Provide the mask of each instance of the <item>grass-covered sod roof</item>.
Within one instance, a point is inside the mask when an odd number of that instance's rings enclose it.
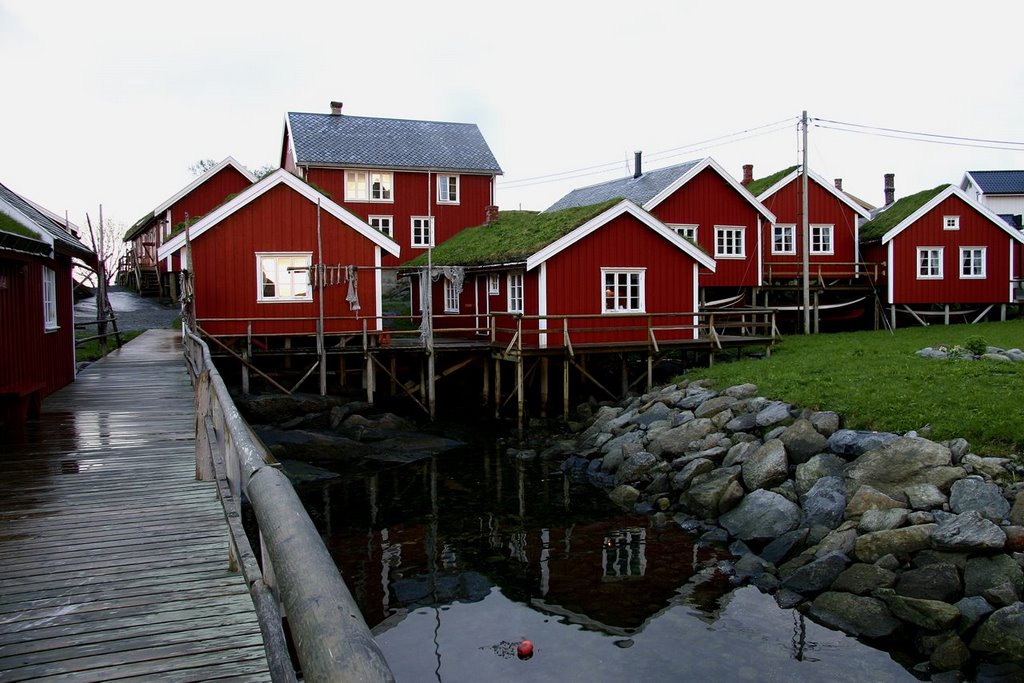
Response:
[[[860,229],[860,235],[861,241],[874,241],[879,240],[890,230],[898,225],[940,193],[948,188],[949,184],[943,184],[932,189],[919,192],[900,199],[893,204],[875,218],[863,224]]]
[[[776,183],[791,173],[799,168],[799,166],[794,165],[763,178],[753,180],[749,184],[744,187],[753,195],[757,197],[770,188]]]
[[[38,240],[42,239],[39,233],[28,228],[13,218],[3,213],[0,213],[0,232],[17,235],[31,239]]]
[[[528,211],[502,211],[492,223],[464,230],[432,250],[432,261],[433,265],[462,266],[473,266],[525,262],[529,256],[581,226],[621,201],[616,198],[599,204],[569,208],[549,213],[539,213]],[[423,253],[404,264],[411,267],[427,265],[427,254]]]

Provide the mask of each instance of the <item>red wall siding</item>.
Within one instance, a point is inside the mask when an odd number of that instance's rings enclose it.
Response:
[[[706,168],[653,209],[652,213],[664,223],[698,224],[698,243],[710,256],[715,254],[714,225],[745,226],[745,259],[717,259],[717,269],[714,274],[704,269],[700,274],[701,286],[750,287],[759,285],[757,268],[759,243],[758,234],[758,212],[748,201],[711,168]]]
[[[58,253],[55,260],[44,260],[27,257],[23,259],[0,257],[0,387],[42,384],[39,396],[44,397],[74,380],[74,334],[73,305],[71,295],[71,258]],[[54,269],[56,274],[58,330],[44,331],[42,295],[43,264]]]
[[[485,221],[485,210],[491,201],[492,175],[460,175],[460,201],[458,205],[440,204],[436,202],[436,174],[431,174],[429,185],[427,172],[394,171],[394,202],[345,202],[344,169],[309,168],[307,176],[308,181],[328,194],[332,199],[365,221],[371,215],[388,215],[392,217],[393,237],[402,248],[400,259],[385,254],[383,265],[393,267],[418,255],[423,250],[411,246],[411,217],[433,215],[435,227],[435,244],[439,244],[465,228],[480,225]]]
[[[245,334],[247,319],[276,318],[270,322],[253,322],[253,334],[313,334],[319,309],[316,288],[312,301],[296,303],[258,303],[257,296],[256,252],[311,252],[313,263],[317,263],[317,206],[287,186],[277,185],[193,241],[197,315],[203,328],[214,334]],[[328,320],[325,329],[330,332],[362,329],[362,318],[370,318],[369,329],[376,328],[376,292],[374,271],[359,271],[358,288],[361,311],[352,313],[345,300],[347,284],[325,288],[325,318],[344,316],[344,320]],[[326,212],[320,212],[324,264],[374,266],[374,244]],[[202,323],[203,318],[238,318],[244,321],[229,323]],[[285,321],[284,318],[307,318],[303,321]]]
[[[1009,302],[1010,273],[1009,268],[1010,236],[956,196],[950,196],[894,238],[893,262],[890,266],[890,274],[895,278],[892,304],[996,303]],[[960,246],[986,247],[986,279],[961,279],[960,274],[959,251]],[[943,247],[943,278],[939,280],[917,280],[917,247],[932,247]],[[943,230],[942,222],[944,215],[960,215],[960,230]]]
[[[812,178],[808,178],[808,223],[813,224],[833,224],[834,255],[827,255],[810,253],[809,260],[810,264],[852,263],[856,260],[857,214]],[[795,239],[796,253],[791,255],[775,254],[771,253],[772,237],[772,226],[765,221],[762,234],[762,241],[764,252],[764,275],[767,280],[772,277],[788,279],[802,274],[802,241],[800,181],[798,177],[767,199],[764,204],[777,218],[779,224],[796,224]],[[834,268],[827,270],[831,275],[854,274],[854,268],[839,272]]]

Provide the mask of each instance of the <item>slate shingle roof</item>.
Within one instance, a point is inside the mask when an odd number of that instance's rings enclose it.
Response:
[[[476,124],[364,117],[344,115],[288,112],[287,119],[298,164],[322,164],[379,168],[428,169],[502,174],[501,169]]]
[[[28,218],[32,223],[52,236],[57,247],[62,251],[90,262],[95,261],[95,254],[66,230],[63,226],[41,212],[29,202],[0,182],[0,198]]]
[[[572,207],[587,206],[600,203],[613,198],[626,198],[641,207],[703,160],[692,161],[643,173],[639,178],[630,177],[606,182],[573,190],[546,209],[545,213]]]
[[[968,174],[979,188],[986,194],[1024,194],[1024,170],[989,170],[987,171],[969,171]]]

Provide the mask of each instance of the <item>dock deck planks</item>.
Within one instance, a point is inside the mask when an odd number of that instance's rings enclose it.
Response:
[[[80,373],[75,383],[46,398],[41,419],[0,437],[0,681],[45,680],[78,681],[142,680],[181,681],[220,679],[270,681],[256,614],[242,574],[227,571],[228,534],[214,482],[195,481],[194,398],[175,330],[151,330]]]

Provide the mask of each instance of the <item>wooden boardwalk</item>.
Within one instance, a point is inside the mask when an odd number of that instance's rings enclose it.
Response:
[[[45,399],[43,417],[15,433],[0,433],[0,680],[120,681],[269,680],[262,638],[244,578],[227,570],[227,530],[214,482],[195,481],[193,392],[184,365],[177,331],[153,329],[82,372],[75,383]]]

